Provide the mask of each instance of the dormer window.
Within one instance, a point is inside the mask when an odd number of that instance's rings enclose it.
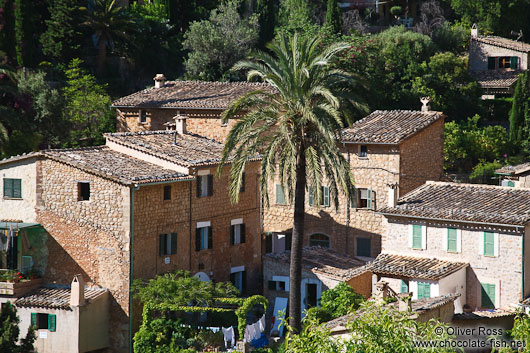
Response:
[[[145,110],[141,110],[141,108],[138,113],[138,122],[144,124],[142,123],[147,123],[147,115]]]

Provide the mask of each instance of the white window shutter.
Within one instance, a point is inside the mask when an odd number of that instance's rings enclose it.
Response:
[[[426,238],[427,226],[425,225],[423,225],[421,229],[422,229],[422,248],[424,251],[427,247],[427,242],[426,244],[427,239]]]
[[[494,233],[494,255],[495,257],[499,256],[499,233]]]
[[[448,251],[448,236],[449,228],[446,228],[444,232],[443,239],[443,247],[444,251]]]
[[[413,226],[414,225],[410,224],[407,226],[409,227],[408,242],[408,247],[411,248],[412,248],[413,244]]]
[[[457,229],[457,252],[460,253],[462,252],[462,231],[461,229]]]

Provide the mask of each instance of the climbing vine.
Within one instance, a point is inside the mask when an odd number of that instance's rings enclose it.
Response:
[[[239,337],[243,337],[247,325],[246,321],[246,317],[249,310],[254,306],[259,304],[263,305],[265,311],[267,310],[268,300],[264,297],[259,295],[255,295],[244,299],[242,304],[235,312],[238,319],[238,327]]]

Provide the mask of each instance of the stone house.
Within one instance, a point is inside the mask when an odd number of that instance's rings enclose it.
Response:
[[[260,200],[257,181],[258,175],[258,164],[251,162],[247,166],[239,204],[231,204],[227,191],[229,166],[224,169],[220,178],[214,177],[224,145],[216,141],[186,132],[185,120],[178,120],[177,131],[162,131],[106,134],[106,146],[75,149],[41,151],[33,162],[38,176],[36,194],[36,220],[48,233],[49,257],[44,280],[67,284],[75,274],[81,274],[88,284],[109,288],[110,326],[110,348],[116,352],[128,350],[131,335],[141,317],[141,309],[132,301],[130,286],[133,279],[148,279],[158,274],[179,269],[187,270],[203,279],[218,281],[232,280],[238,288],[247,293],[258,292],[260,284],[261,260]]]
[[[476,24],[471,30],[471,35],[469,51],[469,71],[481,85],[483,89],[483,99],[490,99],[499,96],[511,96],[519,73],[529,68],[530,48],[530,44],[496,36],[480,36]]]
[[[495,174],[499,175],[500,179],[500,186],[517,187],[521,187],[526,188],[530,187],[530,161],[525,163],[513,166],[512,165],[506,166],[496,170]]]
[[[117,124],[116,131],[125,132],[134,132],[165,129],[174,123],[173,118],[178,115],[182,115],[188,118],[187,125],[188,131],[223,142],[235,122],[233,119],[224,125],[221,120],[221,113],[236,99],[249,92],[260,89],[273,92],[269,85],[261,83],[237,82],[176,81],[166,81],[164,75],[159,74],[154,77],[155,82],[154,86],[121,98],[113,102],[112,107],[116,109],[117,115]]]
[[[337,210],[330,202],[329,188],[323,183],[323,199],[316,203],[311,197],[310,192],[306,192],[307,198],[305,219],[304,246],[319,246],[331,248],[338,252],[366,259],[373,259],[381,252],[382,216],[376,212],[394,201],[397,197],[405,194],[429,180],[439,180],[443,170],[443,138],[444,116],[441,112],[392,110],[393,111],[376,111],[344,130],[340,147],[344,156],[349,161],[357,189],[356,200],[353,204],[347,203],[343,195],[339,195],[339,205]],[[279,179],[269,185],[269,194],[270,206],[264,209],[264,228],[267,243],[266,252],[280,252],[285,250],[290,238],[293,208],[284,192]]]
[[[530,295],[530,264],[527,260],[529,245],[528,237],[530,216],[530,189],[473,184],[461,184],[438,182],[428,182],[398,200],[396,207],[386,207],[379,210],[380,214],[385,216],[382,253],[375,261],[372,270],[378,279],[385,278],[395,292],[412,291],[417,298],[454,293],[463,294],[456,306],[458,312],[466,304],[473,310],[480,309],[507,308],[519,302]]]

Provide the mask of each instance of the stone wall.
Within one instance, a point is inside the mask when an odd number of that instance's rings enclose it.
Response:
[[[354,289],[355,292],[361,295],[366,299],[370,298],[372,295],[372,274],[370,271],[366,271],[346,281],[347,284]]]
[[[400,170],[399,193],[401,197],[429,180],[439,181],[443,171],[443,163],[444,119],[439,119],[435,123],[406,140],[400,146]]]
[[[230,120],[228,124],[222,124],[219,110],[205,110],[189,109],[185,110],[169,109],[145,109],[146,115],[146,123],[139,123],[139,110],[135,108],[121,108],[116,110],[117,114],[117,127],[116,131],[120,132],[127,131],[136,132],[154,130],[167,130],[163,124],[167,122],[175,122],[171,119],[178,114],[187,115],[186,125],[189,132],[198,134],[219,141],[223,143],[231,128],[235,124],[235,120]]]
[[[466,262],[471,265],[467,270],[467,293],[465,302],[473,308],[480,308],[481,302],[481,283],[491,283],[496,285],[496,292],[499,293],[498,289],[500,286],[500,307],[505,307],[521,300],[522,292],[522,231],[516,231],[512,228],[506,227],[490,227],[482,225],[445,222],[418,221],[411,219],[392,217],[384,221],[385,232],[383,236],[383,252],[409,256],[435,258],[458,262]],[[421,224],[427,226],[426,237],[426,250],[409,249],[409,224]],[[444,235],[447,231],[447,227],[461,229],[461,253],[448,252],[444,250]],[[491,231],[499,234],[499,245],[498,256],[494,257],[481,255],[484,236],[484,231]]]
[[[0,188],[2,195],[0,199],[0,219],[7,220],[18,220],[26,222],[36,222],[36,216],[35,210],[36,198],[37,181],[36,172],[36,158],[28,158],[30,159],[21,160],[6,164],[0,166],[1,179]],[[17,179],[21,179],[21,189],[22,195],[21,199],[11,199],[5,198],[4,191],[4,178]]]
[[[488,57],[507,57],[516,56],[520,58],[520,70],[527,70],[528,68],[529,54],[513,50],[495,46],[473,40],[471,40],[469,52],[469,69],[472,71],[477,71],[488,70]]]
[[[87,284],[104,287],[110,290],[110,305],[111,325],[110,343],[113,351],[128,351],[129,271],[129,188],[105,179],[97,177],[62,163],[46,159],[38,162],[42,173],[40,203],[37,207],[37,220],[47,231],[50,235],[48,239],[49,257],[45,280],[56,283],[69,284],[74,275],[82,274]],[[78,201],[77,181],[90,181],[90,201]]]

